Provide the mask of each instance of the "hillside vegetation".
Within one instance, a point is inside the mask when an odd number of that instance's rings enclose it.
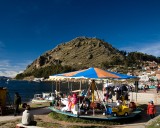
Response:
[[[104,69],[109,69],[114,71],[126,73],[130,70],[137,69],[142,69],[143,65],[148,61],[154,61],[158,63],[160,63],[160,57],[157,57],[138,52],[132,52],[128,53],[125,51],[121,51],[115,48],[110,44],[100,39],[95,38],[79,37],[78,37],[68,42],[64,43],[63,43],[54,48],[53,49],[46,52],[42,55],[40,56],[29,65],[27,66],[25,71],[22,73],[17,75],[15,79],[23,79],[23,78],[31,76],[36,77],[48,77],[49,75],[66,72],[82,69],[90,67],[96,67]]]

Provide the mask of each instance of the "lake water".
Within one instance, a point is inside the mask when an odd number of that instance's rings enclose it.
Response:
[[[56,90],[53,88],[55,87],[53,87],[51,82],[44,82],[40,83],[36,82],[20,81],[12,80],[8,82],[3,80],[1,80],[0,83],[0,87],[6,87],[8,90],[11,101],[12,103],[14,98],[14,93],[17,92],[19,93],[22,98],[23,103],[24,102],[29,101],[33,98],[34,94],[39,93],[41,94],[43,92],[52,92],[52,89]]]
[[[22,102],[27,102],[31,100],[33,98],[34,94],[38,94],[36,93],[42,94],[42,92],[54,92],[56,89],[56,83],[54,82],[36,82],[22,81],[12,80],[8,82],[5,80],[0,80],[0,87],[7,87],[9,94],[11,103],[12,102],[13,102],[14,97],[14,93],[17,92],[19,93],[22,98]],[[80,83],[70,83],[64,82],[66,83],[61,83],[59,87],[59,85],[57,85],[58,90],[65,92],[68,92],[72,90],[76,90],[80,88]],[[89,86],[88,83],[83,83],[81,87],[81,89],[87,89],[87,91]]]

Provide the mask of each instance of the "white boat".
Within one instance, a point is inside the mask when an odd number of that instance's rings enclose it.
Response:
[[[35,78],[34,77],[33,82],[40,82],[44,81],[44,78]]]
[[[54,93],[44,93],[40,94],[35,94],[33,99],[30,101],[33,103],[37,103],[50,102],[54,100],[55,98]]]

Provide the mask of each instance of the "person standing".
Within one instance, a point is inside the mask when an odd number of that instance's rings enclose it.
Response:
[[[157,94],[159,92],[160,88],[160,82],[158,80],[156,91],[157,89]]]
[[[27,105],[24,112],[23,111],[22,118],[22,124],[28,126],[30,125],[31,127],[31,125],[36,126],[37,122],[35,120],[34,122],[34,117],[32,113],[30,111],[30,107],[31,106]]]
[[[148,88],[146,84],[145,84],[144,88],[144,92],[146,92]]]
[[[148,116],[149,115],[152,120],[155,116],[156,111],[155,106],[153,102],[154,101],[150,101],[148,104],[147,111]]]
[[[14,112],[14,116],[15,116],[20,113],[19,109],[19,105],[21,105],[21,98],[18,92],[15,93],[14,102],[14,110],[15,108]]]
[[[112,94],[111,88],[108,95],[108,97],[111,103],[113,103]]]

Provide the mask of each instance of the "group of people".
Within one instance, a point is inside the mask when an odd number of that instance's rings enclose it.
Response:
[[[117,101],[129,100],[128,99],[128,95],[127,93],[128,89],[124,86],[126,85],[122,86],[121,87],[121,88],[118,86],[114,88],[114,90],[116,97]],[[151,101],[153,100],[149,101],[147,109],[147,113],[151,119],[155,117],[156,111],[156,109],[153,101]],[[104,88],[105,92],[104,95],[105,99],[104,100],[112,99],[112,95],[114,95],[113,90],[112,92],[113,88],[109,86],[108,86]],[[131,108],[137,108],[134,106],[136,105],[131,102],[130,105]],[[160,89],[160,83],[158,83],[157,88],[157,94]],[[147,84],[144,88],[144,92],[146,92],[147,88]]]
[[[37,123],[38,122],[34,121],[34,117],[32,113],[30,111],[30,105],[28,105],[25,103],[21,106],[25,109],[22,115],[22,124],[25,125],[34,125],[34,127]],[[16,116],[20,114],[19,106],[22,104],[21,99],[21,97],[18,92],[15,92],[14,101],[14,116]]]
[[[117,87],[111,86],[104,86],[103,91],[104,97],[103,101],[106,101],[113,102],[113,96],[116,96],[116,100],[128,100],[128,92],[129,90],[126,85],[121,85],[123,86],[115,86]]]

